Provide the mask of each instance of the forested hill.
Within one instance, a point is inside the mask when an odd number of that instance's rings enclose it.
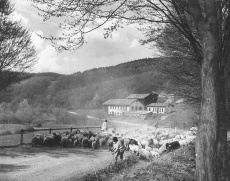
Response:
[[[142,59],[120,64],[116,66],[112,66],[108,67],[91,69],[83,72],[78,72],[71,75],[64,75],[53,73],[49,73],[31,74],[30,78],[12,86],[10,92],[6,92],[8,96],[4,96],[1,101],[10,102],[16,105],[26,99],[30,105],[44,107],[52,106],[69,109],[94,108],[102,108],[102,103],[112,98],[124,98],[132,93],[150,93],[154,91],[158,92],[163,90],[165,86],[167,87],[168,82],[164,80],[163,76],[156,68],[156,63],[164,58],[148,58],[146,59]]]

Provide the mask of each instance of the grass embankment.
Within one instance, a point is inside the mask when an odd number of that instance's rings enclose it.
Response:
[[[162,155],[161,157],[153,159],[153,161],[151,162],[141,159],[140,159],[134,155],[128,157],[128,162],[125,164],[120,162],[117,167],[115,165],[111,165],[104,169],[87,175],[81,178],[75,179],[70,180],[73,181],[96,181],[94,180],[103,181],[108,181],[106,180],[115,181],[145,181],[149,180],[154,181],[195,181],[195,147],[194,145],[190,147],[180,148],[172,152],[168,152]],[[227,164],[226,169],[220,171],[219,176],[219,181],[230,181],[230,146],[228,146],[228,151]]]
[[[171,181],[178,181],[182,180],[186,181],[190,181],[194,180],[195,170],[195,151],[193,147],[188,148],[181,148],[172,152],[166,153],[162,155],[162,156],[158,158],[154,158],[152,162],[150,162],[147,160],[139,159],[136,155],[129,156],[127,160],[129,161],[125,164],[120,161],[118,164],[118,166],[112,165],[104,169],[85,176],[81,178],[75,179],[70,180],[73,181],[94,181],[96,180],[105,181],[109,180],[114,181],[135,181],[139,180],[141,181],[148,180]]]

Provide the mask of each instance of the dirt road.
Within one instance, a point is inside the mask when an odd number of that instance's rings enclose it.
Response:
[[[58,148],[33,148],[30,146],[20,146],[22,147],[8,148],[0,148],[0,181],[44,181],[71,180],[71,178],[77,178],[89,172],[94,172],[107,166],[112,162],[113,158],[111,154],[108,150],[104,149],[100,149],[96,150],[79,148],[68,148],[64,149]]]

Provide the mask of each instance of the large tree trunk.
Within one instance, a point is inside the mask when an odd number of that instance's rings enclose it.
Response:
[[[219,137],[217,151],[218,163],[219,161],[218,168],[219,170],[224,169],[226,165],[227,153],[227,137],[228,121],[227,100],[227,93],[226,95],[227,87],[227,82],[224,77],[226,73],[225,72],[225,67],[221,67],[220,72],[221,80],[219,88],[220,94],[220,124]]]
[[[208,33],[206,45],[204,54],[205,54],[204,58],[204,62],[202,66],[202,87],[203,91],[202,95],[201,112],[201,116],[199,124],[197,145],[196,146],[196,155],[197,153],[196,162],[196,176],[197,180],[202,181],[217,181],[217,146],[219,138],[218,131],[219,133],[219,116],[218,107],[219,95],[218,88],[219,84],[218,65],[218,55],[215,49],[215,46],[212,46],[212,40],[215,39],[211,33]]]
[[[202,93],[201,112],[201,116],[199,124],[198,135],[196,146],[196,180],[201,181],[218,181],[217,172],[217,147],[219,138],[220,118],[220,95],[219,88],[221,79],[220,75],[219,62],[221,59],[221,52],[219,46],[217,24],[215,2],[206,0],[206,23],[203,40],[203,56],[204,58],[202,64],[201,76],[202,80]]]

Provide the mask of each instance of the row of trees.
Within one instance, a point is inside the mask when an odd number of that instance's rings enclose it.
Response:
[[[173,26],[185,41],[183,41],[188,48],[184,55],[189,58],[189,61],[172,62],[175,68],[179,67],[181,72],[184,67],[192,65],[192,68],[197,68],[190,72],[185,69],[186,76],[180,80],[187,81],[191,76],[193,80],[187,82],[196,81],[200,76],[201,88],[201,112],[199,124],[198,138],[196,148],[196,180],[204,181],[205,180],[218,180],[218,170],[224,161],[226,153],[228,118],[227,112],[226,91],[228,83],[229,69],[229,44],[230,40],[229,31],[230,17],[229,13],[230,9],[230,2],[225,0],[128,0],[107,0],[109,1],[99,0],[94,1],[82,0],[75,1],[69,0],[51,1],[45,0],[32,0],[37,8],[42,12],[44,20],[48,20],[51,18],[59,18],[64,21],[60,23],[60,27],[64,30],[61,37],[54,37],[48,38],[53,41],[58,51],[77,49],[85,43],[85,35],[102,26],[111,21],[112,25],[107,28],[104,36],[107,37],[123,23],[132,24],[138,24],[141,29],[146,35],[145,43],[151,43],[156,35],[164,28],[169,28]],[[174,50],[171,52],[179,57],[184,50]],[[54,41],[64,41],[61,45]],[[196,77],[193,76],[200,75]]]
[[[36,125],[45,123],[50,121],[50,122],[58,124],[77,124],[82,125],[86,124],[87,118],[85,115],[72,115],[66,112],[66,109],[59,108],[51,105],[49,107],[45,108],[44,108],[40,106],[34,107],[30,104],[28,102],[25,98],[24,100],[23,100],[19,103],[15,105],[13,105],[15,103],[1,103],[0,106],[0,124],[34,124]],[[14,111],[12,108],[12,105],[14,107]]]

